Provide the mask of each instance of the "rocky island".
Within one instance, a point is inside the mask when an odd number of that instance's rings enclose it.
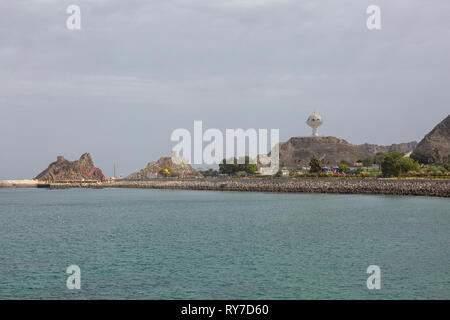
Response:
[[[89,181],[101,181],[105,180],[105,177],[100,169],[95,167],[92,159],[90,153],[84,153],[79,160],[71,161],[64,158],[64,156],[58,156],[56,161],[52,163],[43,171],[35,177],[35,180],[50,182],[58,182]]]

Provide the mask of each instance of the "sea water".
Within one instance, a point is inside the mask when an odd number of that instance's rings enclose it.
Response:
[[[0,189],[0,299],[450,299],[450,200],[441,198],[359,195],[292,194],[134,189],[78,189],[56,190],[34,189]],[[66,269],[72,264],[80,267],[81,290],[68,290]],[[366,269],[371,265],[379,266],[381,289],[368,290]]]

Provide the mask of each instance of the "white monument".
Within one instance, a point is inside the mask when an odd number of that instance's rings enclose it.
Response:
[[[313,114],[309,116],[306,122],[312,129],[312,136],[316,137],[319,136],[318,131],[318,127],[322,125],[323,123],[322,117],[314,112]]]

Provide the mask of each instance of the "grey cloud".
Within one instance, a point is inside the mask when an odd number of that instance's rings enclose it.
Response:
[[[314,110],[322,114],[325,122],[320,133],[344,138],[355,144],[365,142],[387,144],[419,139],[448,113],[449,53],[450,2],[435,0],[430,3],[419,0],[377,1],[382,10],[382,31],[367,31],[365,8],[373,1],[206,0],[112,1],[1,1],[0,38],[0,164],[0,179],[32,177],[59,153],[73,159],[86,151],[91,152],[97,165],[111,175],[113,161],[118,162],[123,174],[134,171],[160,156],[169,154],[171,130],[180,127],[191,128],[194,120],[203,120],[206,127],[243,127],[280,128],[281,139],[310,134],[304,120]],[[66,7],[74,3],[80,5],[82,12],[82,31],[66,30]]]

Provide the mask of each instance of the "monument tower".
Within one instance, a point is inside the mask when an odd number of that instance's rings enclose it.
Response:
[[[312,129],[312,136],[316,137],[319,136],[318,131],[318,127],[322,125],[323,123],[322,117],[314,112],[313,114],[309,116],[306,122]]]

